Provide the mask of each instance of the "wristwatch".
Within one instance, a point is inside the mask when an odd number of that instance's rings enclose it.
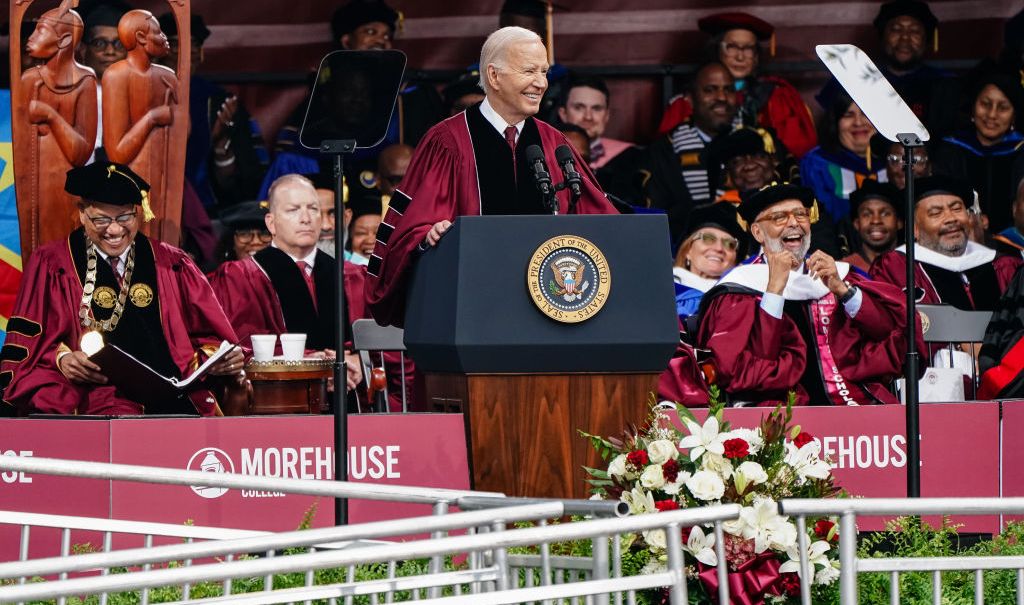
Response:
[[[848,282],[844,281],[848,288],[847,292],[839,298],[839,302],[844,305],[853,299],[859,289],[856,285],[852,285]]]

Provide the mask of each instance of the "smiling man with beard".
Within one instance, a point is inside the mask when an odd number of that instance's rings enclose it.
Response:
[[[905,346],[906,309],[897,287],[860,278],[848,265],[818,251],[806,256],[810,246],[811,207],[815,201],[811,190],[795,185],[774,183],[745,195],[739,210],[753,237],[765,250],[752,264],[736,267],[703,297],[697,343],[711,351],[717,372],[717,383],[734,403],[772,404],[786,400],[788,391],[794,391],[800,405],[859,405],[897,402],[885,385],[900,373]]]
[[[918,302],[928,304],[949,304],[964,310],[993,310],[1016,270],[1023,262],[1018,256],[996,256],[995,250],[968,240],[968,234],[971,224],[968,207],[965,201],[973,199],[973,192],[965,182],[946,176],[936,175],[915,180],[915,203],[914,228],[917,241],[915,245],[915,285],[920,293]],[[871,277],[904,288],[906,284],[906,265],[905,246],[901,246],[877,258],[871,269]]]

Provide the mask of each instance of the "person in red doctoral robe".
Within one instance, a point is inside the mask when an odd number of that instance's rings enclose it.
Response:
[[[210,391],[197,391],[173,409],[159,409],[125,397],[78,346],[86,332],[100,332],[105,342],[115,344],[165,377],[185,378],[223,340],[237,342],[237,337],[202,273],[184,251],[138,234],[140,223],[135,206],[148,198],[149,185],[128,167],[104,161],[68,171],[65,190],[77,197],[81,224],[66,240],[52,242],[37,249],[28,260],[0,359],[1,415],[38,413],[91,415],[182,414],[221,415],[221,407]],[[213,365],[210,372],[231,387],[245,387],[242,352],[237,348]]]
[[[548,55],[540,38],[530,30],[508,26],[490,34],[481,51],[481,81],[486,94],[483,101],[433,127],[417,147],[401,185],[394,193],[377,234],[377,240],[368,267],[367,302],[374,319],[382,325],[403,325],[409,269],[417,255],[436,245],[458,215],[483,215],[551,214],[534,182],[526,151],[533,145],[540,146],[553,180],[559,181],[555,149],[564,144],[572,153],[576,169],[582,177],[582,194],[577,204],[571,206],[569,190],[557,193],[558,213],[615,214],[615,209],[599,188],[587,164],[556,129],[534,118],[547,86]]]
[[[915,180],[915,209],[913,218],[916,239],[915,248],[915,284],[918,302],[925,304],[950,304],[960,309],[993,311],[1016,271],[1024,261],[1017,255],[997,255],[995,250],[968,240],[968,234],[972,224],[967,202],[973,199],[973,192],[968,184],[952,177],[935,175]],[[877,258],[870,269],[872,278],[906,288],[906,265],[905,246],[900,246]]]
[[[858,405],[897,402],[885,385],[900,374],[906,346],[906,307],[898,287],[861,278],[847,263],[838,262],[820,250],[806,257],[810,244],[811,212],[815,197],[810,190],[796,185],[774,183],[745,195],[739,210],[763,252],[754,263],[734,268],[703,299],[697,343],[712,352],[717,382],[733,403],[772,403],[785,400],[789,391],[795,392],[798,404],[831,405]]]
[[[322,219],[317,192],[310,180],[298,174],[280,176],[270,187],[265,222],[273,238],[270,245],[247,259],[225,263],[209,278],[216,295],[243,342],[255,334],[303,333],[307,335],[306,348],[332,356],[338,348],[336,337],[338,320],[334,299],[334,292],[338,271],[336,260],[317,248]],[[346,300],[362,299],[362,281],[358,269],[345,263]],[[350,390],[360,382],[362,375],[358,358],[346,351],[347,381]],[[357,310],[349,307],[349,316],[354,318]]]

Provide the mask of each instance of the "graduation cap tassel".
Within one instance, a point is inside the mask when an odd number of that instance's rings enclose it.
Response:
[[[549,65],[554,65],[555,61],[554,57],[553,40],[553,6],[550,1],[546,3],[545,17],[546,39]]]
[[[143,216],[144,222],[148,223],[156,217],[152,210],[149,199],[149,192],[144,190],[140,190],[141,200],[141,204],[143,212]]]
[[[939,32],[937,24],[933,33],[933,52],[938,54],[939,48]]]
[[[776,35],[774,31],[773,31],[770,37],[769,44],[770,57],[775,57],[776,53]]]

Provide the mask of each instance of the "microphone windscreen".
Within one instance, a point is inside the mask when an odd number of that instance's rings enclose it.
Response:
[[[528,162],[533,163],[539,160],[543,161],[543,152],[538,145],[534,144],[527,147],[525,153],[526,151],[526,157]]]
[[[564,164],[569,161],[576,161],[569,147],[565,144],[558,146],[555,150],[555,157],[559,164]]]

